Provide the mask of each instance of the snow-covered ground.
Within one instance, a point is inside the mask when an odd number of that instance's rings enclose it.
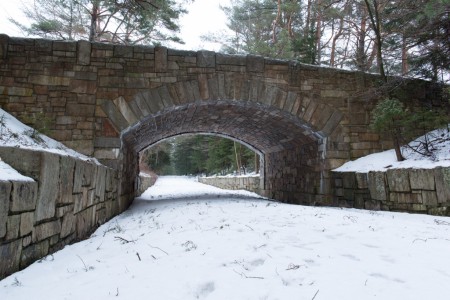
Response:
[[[233,198],[233,192],[224,192],[219,189],[204,185],[187,178],[160,177],[155,186],[146,191],[142,198],[137,198],[129,210],[100,227],[89,239],[70,246],[33,264],[26,269],[0,281],[0,300],[41,299],[151,299],[160,300],[178,299],[359,299],[424,299],[449,300],[448,286],[450,279],[450,218],[400,213],[377,212],[364,210],[309,207],[283,204],[262,199]]]

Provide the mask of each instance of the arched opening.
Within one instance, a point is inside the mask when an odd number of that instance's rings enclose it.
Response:
[[[166,138],[148,146],[139,153],[139,176],[138,183],[140,195],[160,176],[185,176],[196,177],[199,182],[207,182],[220,188],[243,189],[257,193],[264,188],[264,155],[258,150],[244,142],[223,134],[211,133],[186,133]]]
[[[182,105],[167,107],[155,114],[149,115],[122,133],[121,138],[122,142],[123,164],[122,173],[125,178],[136,178],[139,171],[138,164],[138,155],[141,151],[154,144],[171,137],[187,134],[207,134],[224,136],[245,144],[261,154],[263,174],[263,194],[269,197],[293,203],[313,203],[320,186],[320,169],[317,168],[321,155],[322,136],[310,128],[310,126],[294,116],[272,106],[250,101],[217,100],[219,101],[198,101]],[[132,189],[136,187],[136,181],[133,185],[128,183],[122,187],[122,194],[135,193]]]

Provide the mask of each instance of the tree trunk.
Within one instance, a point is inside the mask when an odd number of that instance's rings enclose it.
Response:
[[[240,161],[237,149],[237,144],[234,140],[234,147],[236,160],[236,164],[237,170],[239,174],[240,176],[241,174],[241,168]]]
[[[317,21],[315,41],[317,62],[316,62],[319,66],[321,63],[321,46],[322,30],[321,25],[322,27],[323,10],[321,7],[321,0],[317,0],[317,8],[316,6],[317,14]]]
[[[99,6],[97,1],[93,1],[93,6],[91,14],[91,21],[90,28],[89,41],[95,41],[96,39],[97,28],[98,22]]]
[[[403,33],[402,38],[402,75],[406,75],[408,73],[409,69],[408,61],[407,44],[406,37]]]
[[[377,47],[377,61],[379,72],[384,82],[387,82],[387,78],[385,74],[384,67],[384,65],[382,55],[382,47],[381,28],[381,24],[380,20],[379,11],[380,8],[377,2],[377,0],[372,0],[373,4],[373,9],[372,7],[369,3],[368,0],[364,0],[366,4],[370,18],[371,23],[374,31],[375,32],[376,40],[375,42]]]

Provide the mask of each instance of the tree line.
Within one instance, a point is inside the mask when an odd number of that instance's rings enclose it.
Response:
[[[450,0],[263,0],[231,0],[231,6],[222,7],[228,18],[228,27],[234,33],[226,40],[221,33],[204,37],[207,40],[222,43],[222,52],[241,54],[249,53],[300,61],[304,63],[380,73],[384,81],[388,75],[412,75],[431,79],[435,81],[442,81],[449,76],[450,54]]]
[[[259,173],[260,161],[259,155],[250,149],[235,141],[228,139],[210,135],[187,135],[169,139],[152,146],[142,153],[142,160],[148,165],[151,170],[160,175],[224,175],[233,173],[245,175],[252,172]]]
[[[178,35],[179,27],[177,22],[181,16],[187,12],[183,5],[193,0],[186,0],[179,1],[171,0],[35,0],[32,4],[23,7],[22,9],[31,25],[24,24],[13,18],[9,20],[28,35],[61,40],[88,40],[92,42],[104,42],[129,45],[140,44],[157,44],[169,41],[183,43]]]

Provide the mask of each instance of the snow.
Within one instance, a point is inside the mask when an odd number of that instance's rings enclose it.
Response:
[[[397,161],[394,149],[389,150],[382,152],[371,154],[353,161],[348,162],[333,171],[342,172],[354,172],[365,173],[371,171],[385,171],[390,168],[413,168],[420,169],[418,168],[428,169],[435,168],[440,166],[445,167],[450,167],[450,132],[446,129],[439,129],[428,133],[430,137],[438,137],[440,141],[435,144],[433,153],[431,157],[423,156],[406,147],[402,147],[402,152],[406,160],[401,162]],[[424,139],[424,135],[411,142],[410,145],[414,146]]]
[[[32,178],[25,176],[22,175],[14,169],[9,165],[4,162],[0,160],[0,180],[6,180],[25,181],[34,181]]]
[[[8,113],[0,108],[0,147],[15,147],[50,152],[65,156],[71,156],[80,159],[93,162],[98,164],[98,162],[95,158],[91,158],[66,147],[62,144],[42,134],[37,133],[33,139],[32,135],[33,129],[30,127],[24,124]],[[19,173],[10,166],[4,163],[0,164],[0,179],[5,180],[13,180],[19,178],[24,179],[29,177],[18,177]]]
[[[227,190],[203,184],[196,184],[198,180],[194,177],[164,176],[164,180],[157,180],[152,188],[144,192],[141,196],[142,198],[151,200],[168,199],[210,197],[216,198],[227,197],[236,197],[243,198],[247,197],[262,198],[255,193],[244,190]],[[180,186],[180,178],[183,178],[184,185]]]
[[[129,210],[100,227],[89,239],[67,247],[0,281],[0,300],[36,299],[185,299],[384,299],[428,299],[441,300],[448,299],[447,285],[450,280],[450,218],[442,217],[350,209],[311,207],[283,204],[263,199],[235,198],[232,191],[217,197],[218,189],[201,184],[190,178],[160,177],[155,185],[134,201]]]

